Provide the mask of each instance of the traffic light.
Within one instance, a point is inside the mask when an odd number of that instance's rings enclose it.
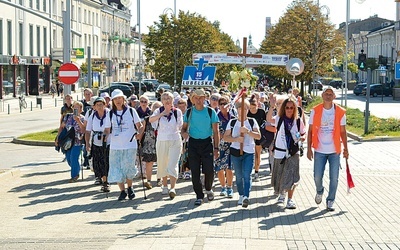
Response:
[[[358,60],[358,69],[364,71],[366,70],[366,54],[361,53],[360,55],[359,53]]]

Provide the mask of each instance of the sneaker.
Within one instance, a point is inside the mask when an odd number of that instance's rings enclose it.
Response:
[[[220,196],[227,196],[228,195],[227,192],[227,188],[226,187],[222,187],[222,189],[220,193]]]
[[[249,204],[249,198],[247,196],[243,196],[243,200],[242,205],[243,208],[247,208]]]
[[[197,206],[199,206],[203,203],[203,199],[196,199],[195,203],[193,203]]]
[[[167,195],[168,193],[168,187],[164,187],[163,185],[162,190],[162,195]]]
[[[162,183],[161,179],[157,179],[157,186],[162,187]]]
[[[125,199],[127,197],[127,193],[125,191],[121,191],[120,196],[119,194],[118,200],[120,200],[120,201]]]
[[[186,171],[184,174],[184,179],[186,180],[190,180],[191,178],[190,172]]]
[[[243,203],[244,196],[242,195],[239,196],[238,205],[242,205]]]
[[[184,174],[183,173],[179,173],[178,178],[179,179],[183,179],[184,178]]]
[[[334,205],[334,201],[332,201],[328,200],[327,203],[327,210],[330,211],[334,211],[335,209]]]
[[[96,177],[94,184],[95,185],[101,185],[102,184],[102,180],[100,178]]]
[[[128,187],[128,197],[131,201],[134,197],[135,199],[135,194],[133,188],[132,187]]]
[[[322,201],[322,194],[318,194],[318,192],[315,197],[315,200],[316,204],[320,204]]]
[[[175,189],[170,189],[169,191],[169,195],[170,199],[174,199],[176,195],[176,193]]]
[[[206,191],[207,193],[207,197],[208,201],[210,201],[214,200],[214,195],[213,190],[209,190],[211,191]]]
[[[144,186],[148,189],[152,189],[152,186],[150,182],[148,181],[146,182],[144,182]]]
[[[73,183],[78,181],[79,177],[79,175],[75,177],[74,177],[69,180],[69,183]]]
[[[287,203],[286,208],[291,209],[296,209],[296,205],[294,201],[292,199],[288,199]]]
[[[258,172],[257,174],[256,172],[254,175],[254,182],[259,182],[260,181],[259,176]]]
[[[108,182],[104,182],[101,188],[101,191],[104,192],[110,192],[110,186]]]
[[[229,198],[233,198],[233,189],[231,188],[227,188],[227,197]]]
[[[278,199],[278,203],[284,203],[285,201],[285,195],[283,194],[281,194]]]

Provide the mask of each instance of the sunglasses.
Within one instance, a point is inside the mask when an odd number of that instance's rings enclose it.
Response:
[[[286,106],[285,109],[288,110],[293,110],[295,108],[293,106],[289,106],[291,107]]]
[[[147,101],[143,100],[141,100],[140,103],[147,103]]]
[[[220,99],[216,97],[214,97],[209,98],[213,101],[218,101]]]
[[[219,105],[224,105],[224,106],[228,104],[226,103],[219,103]]]

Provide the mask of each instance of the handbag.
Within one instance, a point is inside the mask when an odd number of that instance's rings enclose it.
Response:
[[[230,148],[230,155],[237,157],[240,157],[241,156],[240,151],[241,150],[231,147]]]

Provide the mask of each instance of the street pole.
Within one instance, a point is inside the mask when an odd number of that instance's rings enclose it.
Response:
[[[88,74],[87,73],[88,88],[92,88],[92,71],[91,54],[91,46],[88,46],[87,49],[87,56],[88,54],[87,58]]]
[[[346,35],[345,33],[346,41],[345,55],[344,62],[344,69],[345,77],[344,75],[345,83],[345,107],[347,107],[347,97],[348,79],[348,72],[347,74],[348,68],[348,57],[347,59],[348,51],[348,43],[349,29],[348,29],[350,18],[350,0],[345,0],[347,1],[346,8]]]
[[[71,62],[71,0],[66,0],[66,11],[62,11],[63,19],[63,63],[67,63]],[[67,84],[65,85],[64,86],[64,95],[71,94],[71,85]]]
[[[137,18],[138,23],[139,43],[139,83],[138,98],[141,94],[141,88],[142,90],[141,84],[143,71],[142,68],[142,53],[141,48],[142,42],[141,31],[141,27],[140,10],[140,0],[137,0],[137,12],[138,20]]]
[[[371,69],[369,67],[367,70],[367,84],[366,97],[366,101],[365,116],[364,114],[365,120],[364,133],[365,135],[368,134],[368,128],[369,116],[369,112],[370,94],[370,87],[372,75]]]

